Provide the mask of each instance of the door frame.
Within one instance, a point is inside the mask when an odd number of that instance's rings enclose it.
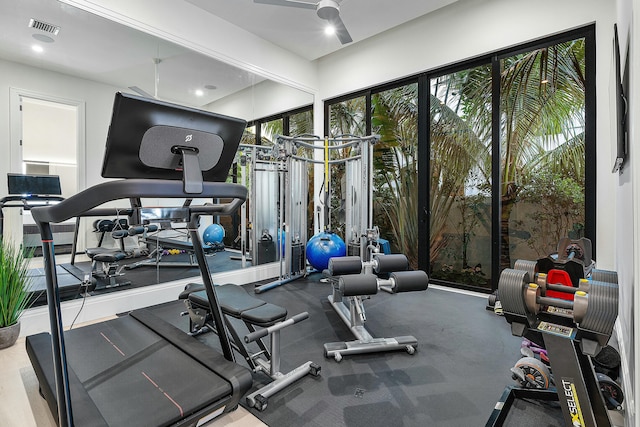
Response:
[[[10,87],[10,142],[9,149],[10,155],[9,172],[21,173],[22,155],[21,143],[22,137],[22,117],[21,106],[23,97],[41,100],[75,107],[77,112],[76,123],[77,127],[76,131],[77,135],[76,148],[76,162],[77,172],[76,179],[77,191],[84,189],[86,184],[85,157],[86,136],[85,127],[85,102],[81,100],[61,97],[35,91],[20,88]]]

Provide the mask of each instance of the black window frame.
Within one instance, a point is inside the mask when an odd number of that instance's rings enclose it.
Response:
[[[366,133],[371,134],[371,98],[373,94],[405,85],[418,83],[418,157],[419,211],[415,213],[419,219],[419,234],[427,237],[420,240],[418,251],[418,265],[421,270],[430,271],[429,247],[430,236],[429,221],[430,202],[428,189],[430,169],[429,155],[431,142],[430,137],[429,106],[425,99],[429,99],[430,87],[430,80],[437,77],[477,66],[491,64],[493,97],[492,104],[493,125],[492,136],[492,215],[491,244],[492,257],[491,274],[491,289],[475,287],[458,283],[442,282],[447,286],[485,292],[496,290],[500,272],[500,144],[500,61],[504,58],[580,38],[585,38],[585,225],[584,234],[592,241],[593,258],[596,259],[596,84],[596,26],[594,23],[560,33],[487,53],[476,57],[422,72],[400,79],[324,100],[324,133],[328,136],[330,128],[330,106],[351,99],[364,96],[366,105]]]

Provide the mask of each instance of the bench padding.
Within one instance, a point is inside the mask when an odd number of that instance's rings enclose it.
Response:
[[[219,285],[214,287],[222,312],[227,315],[261,327],[267,327],[285,319],[287,315],[287,309],[264,301],[254,297],[247,293],[246,290],[239,286],[231,284]],[[208,309],[209,305],[206,291],[202,290],[188,292],[188,298],[194,307]],[[198,284],[190,287],[191,283],[185,290],[185,294],[188,289],[198,289]],[[183,292],[180,297],[185,297]]]

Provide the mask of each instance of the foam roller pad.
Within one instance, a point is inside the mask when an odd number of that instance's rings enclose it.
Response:
[[[402,292],[423,291],[428,288],[428,281],[429,281],[427,273],[421,270],[414,271],[402,271],[391,273],[390,278],[395,284],[393,288],[394,293]]]
[[[389,255],[379,255],[375,257],[377,263],[374,270],[378,274],[383,273],[387,273],[397,271],[403,271],[408,270],[409,266],[408,260],[406,256],[402,254],[391,254]]]
[[[328,267],[329,275],[334,276],[349,274],[360,274],[362,270],[362,264],[361,260],[359,256],[348,256],[344,257],[333,257],[329,259]]]
[[[339,290],[343,296],[348,296],[371,295],[376,294],[378,290],[377,277],[371,274],[366,274],[362,275],[356,275],[340,276],[338,284]]]

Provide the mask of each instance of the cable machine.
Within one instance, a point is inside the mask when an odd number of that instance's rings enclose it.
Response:
[[[245,205],[242,212],[242,229],[249,231],[241,233],[241,249],[243,254],[250,253],[254,265],[278,260],[280,264],[279,277],[276,281],[256,287],[256,294],[268,290],[306,275],[306,244],[308,240],[308,224],[307,211],[309,200],[309,165],[319,164],[324,166],[323,201],[316,211],[317,229],[331,230],[331,167],[340,164],[345,166],[344,184],[345,240],[348,245],[348,255],[360,255],[366,261],[372,228],[372,147],[379,139],[378,135],[362,137],[347,135],[331,138],[321,138],[315,135],[285,136],[279,135],[273,146],[241,145],[239,162],[243,183],[249,187],[249,197],[248,216]],[[338,158],[333,154],[342,151]],[[249,176],[250,185],[245,181]]]

